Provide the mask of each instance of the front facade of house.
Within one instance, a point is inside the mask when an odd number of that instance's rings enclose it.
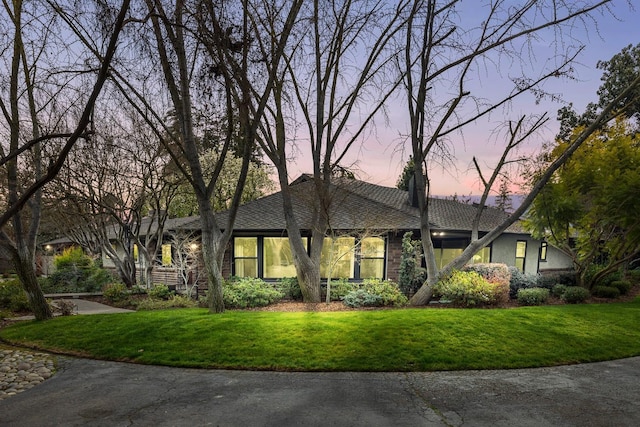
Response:
[[[343,278],[355,281],[371,278],[398,280],[402,250],[402,237],[408,231],[413,232],[414,239],[419,239],[419,213],[416,207],[411,205],[407,191],[352,180],[336,184],[329,216],[333,237],[325,237],[321,262],[321,278]],[[297,276],[284,219],[280,192],[243,205],[239,209],[234,227],[234,234],[226,253],[223,269],[223,276],[256,277],[271,281]],[[571,261],[558,250],[532,237],[518,224],[513,224],[489,246],[479,251],[470,262],[477,263],[495,262],[517,267],[523,272],[534,274],[571,268]],[[440,268],[459,255],[470,242],[472,221],[477,210],[476,206],[449,200],[431,199],[430,204],[436,263]],[[292,183],[294,213],[303,232],[303,244],[309,249],[311,241],[310,233],[313,204],[313,183],[303,176]],[[502,221],[506,214],[498,209],[485,207],[480,223],[480,233],[486,232]],[[192,230],[198,230],[199,220],[195,218],[184,226]],[[224,224],[226,219],[222,213],[219,223]]]

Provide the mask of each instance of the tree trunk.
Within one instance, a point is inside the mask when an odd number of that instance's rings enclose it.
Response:
[[[33,255],[25,248],[20,248],[13,253],[13,265],[27,295],[29,303],[34,315],[37,320],[47,320],[53,317],[49,306],[40,287],[35,273]]]

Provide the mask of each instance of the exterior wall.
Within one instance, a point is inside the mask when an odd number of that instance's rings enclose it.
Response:
[[[493,241],[492,248],[491,261],[495,263],[503,263],[509,266],[515,266],[516,258],[516,247],[517,241],[527,241],[527,246],[525,260],[524,272],[528,274],[536,274],[538,271],[538,265],[539,253],[541,245],[541,241],[534,239],[530,236],[525,234],[503,234]]]
[[[402,233],[389,233],[387,239],[386,269],[386,279],[392,280],[397,283],[399,278],[399,274],[402,254]]]
[[[539,272],[542,273],[554,271],[564,271],[573,269],[573,263],[570,257],[552,245],[548,245],[547,250],[547,257],[546,261],[540,261],[539,266]]]

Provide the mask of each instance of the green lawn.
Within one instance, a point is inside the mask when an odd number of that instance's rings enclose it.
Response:
[[[212,315],[203,309],[185,309],[118,314],[62,317],[46,322],[23,322],[0,330],[0,338],[12,343],[95,358],[187,367],[324,371],[416,371],[531,367],[605,360],[640,355],[640,298],[631,303],[547,306],[509,309],[412,309],[336,312],[302,312],[294,313],[272,312],[228,311],[221,315]]]

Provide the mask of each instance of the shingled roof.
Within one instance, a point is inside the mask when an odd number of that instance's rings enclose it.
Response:
[[[416,230],[420,228],[419,210],[409,203],[408,192],[396,188],[386,187],[358,180],[338,179],[331,185],[332,201],[329,211],[330,225],[333,229],[340,230],[373,228],[380,230]],[[240,207],[234,226],[235,231],[285,231],[286,227],[283,211],[282,194],[278,192],[247,203]],[[470,231],[473,219],[477,211],[477,206],[447,199],[429,198],[430,223],[434,229],[457,231]],[[315,189],[312,179],[307,175],[303,175],[290,185],[295,216],[301,229],[310,229],[315,205],[318,199],[314,197]],[[508,214],[494,207],[484,207],[480,223],[480,231],[489,231],[504,220]],[[198,229],[200,225],[197,216],[181,220],[180,228]],[[520,225],[516,222],[506,230],[512,233],[526,233]],[[216,215],[221,228],[227,221],[227,212]]]

